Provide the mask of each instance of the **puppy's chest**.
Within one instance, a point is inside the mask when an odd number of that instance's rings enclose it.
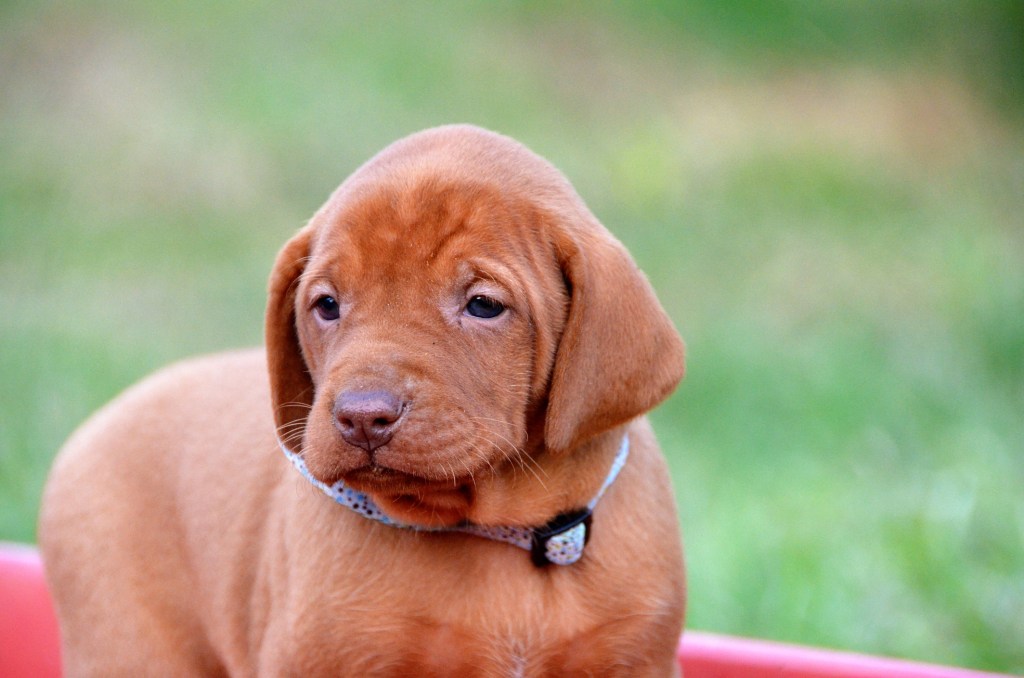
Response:
[[[437,613],[404,614],[396,610],[384,617],[377,611],[361,621],[353,614],[316,624],[317,630],[305,629],[292,638],[288,673],[295,675],[396,676],[483,676],[499,678],[528,678],[573,675],[585,670],[594,675],[603,675],[599,669],[610,659],[602,649],[606,649],[601,628],[578,628],[565,609],[524,609],[515,605],[495,606],[466,616],[447,614],[453,607],[464,608],[464,601],[439,602]]]

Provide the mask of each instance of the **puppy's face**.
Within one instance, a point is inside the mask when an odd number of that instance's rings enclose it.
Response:
[[[339,479],[374,497],[390,516],[419,523],[452,524],[461,520],[473,498],[475,476],[523,462],[529,424],[535,418],[547,384],[558,337],[565,322],[568,296],[553,249],[538,242],[528,205],[517,205],[486,187],[423,180],[419,185],[383,186],[357,200],[347,200],[317,215],[312,225],[316,232],[295,296],[295,322],[301,350],[314,387],[312,407],[305,423],[302,447],[310,473],[329,483]]]
[[[623,247],[592,215],[557,169],[512,140],[474,127],[454,126],[425,131],[392,144],[345,181],[308,225],[281,250],[271,276],[266,325],[267,354],[277,434],[288,447],[302,454],[313,476],[329,484],[339,479],[366,493],[394,520],[426,526],[453,525],[467,518],[479,493],[498,484],[479,481],[519,472],[545,454],[572,454],[582,443],[645,412],[668,395],[683,375],[683,345],[647,282]]]

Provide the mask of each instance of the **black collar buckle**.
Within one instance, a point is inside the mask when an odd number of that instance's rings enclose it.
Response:
[[[579,537],[568,547],[572,550],[578,549],[579,554],[574,556],[576,560],[581,556],[583,547],[589,541],[592,521],[592,510],[586,507],[578,510],[564,513],[557,516],[543,527],[533,530],[532,537],[531,560],[538,567],[543,567],[556,562],[560,564],[568,564],[575,561],[560,562],[555,554],[556,560],[552,560],[549,556],[549,546],[559,550],[558,542],[552,543],[553,539],[565,535],[579,526],[583,526],[582,543],[579,543]]]

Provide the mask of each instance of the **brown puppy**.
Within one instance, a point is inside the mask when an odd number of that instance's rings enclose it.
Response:
[[[620,243],[602,227],[556,168],[508,138],[465,125],[431,129],[394,143],[353,174],[279,254],[270,280],[265,349],[192,360],[165,370],[126,392],[83,425],[62,450],[46,488],[40,540],[59,614],[67,675],[398,676],[672,676],[685,599],[679,531],[666,466],[643,414],[667,396],[683,375],[683,345],[647,282]],[[530,532],[565,514],[580,516],[612,480],[592,511],[591,537],[579,562],[560,566],[496,538],[458,531],[468,525]],[[320,490],[337,483],[364,494],[378,514],[367,517],[334,502]],[[303,462],[319,489],[288,463],[280,445]],[[612,481],[626,435],[629,459]],[[400,527],[375,521],[381,512]]]

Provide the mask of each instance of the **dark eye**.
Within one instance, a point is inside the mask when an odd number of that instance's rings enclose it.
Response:
[[[485,296],[478,295],[470,299],[466,306],[466,313],[477,318],[488,319],[496,317],[504,312],[505,308],[500,302]]]
[[[325,321],[333,321],[338,319],[340,315],[339,305],[336,299],[328,295],[325,295],[318,298],[314,304],[314,308],[318,316]]]

